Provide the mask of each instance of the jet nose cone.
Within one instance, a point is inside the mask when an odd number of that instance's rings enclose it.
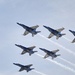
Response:
[[[70,29],[69,31],[71,31]]]
[[[70,30],[69,30],[72,34],[74,31]]]
[[[44,28],[49,29],[49,27],[43,25],[43,27],[46,27]]]
[[[68,30],[71,32],[72,32],[72,30]]]
[[[16,46],[18,45],[16,44],[15,44]]]
[[[40,47],[39,49],[41,49]]]
[[[46,28],[46,26],[44,25],[42,26]]]
[[[17,24],[19,24],[18,21]]]
[[[44,49],[40,48],[38,48],[42,50]]]

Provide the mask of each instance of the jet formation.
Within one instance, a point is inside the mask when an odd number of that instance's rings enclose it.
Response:
[[[56,36],[56,39],[58,39],[64,35],[67,35],[64,33],[60,33],[66,28],[62,28],[64,27],[58,29],[54,29],[50,27],[43,25],[43,27],[47,29],[50,33],[51,34],[47,37],[49,38],[53,38],[51,37]],[[30,33],[32,34],[32,36],[33,38],[35,34],[36,36],[36,34],[42,32],[40,31],[36,31],[36,29],[40,26],[38,25],[30,27],[23,24],[17,22],[17,24],[24,28],[25,30],[24,34],[23,35],[25,36]],[[39,52],[37,51],[33,51],[33,50],[36,46],[27,47],[20,45],[16,44],[14,45],[22,49],[23,50],[21,54],[22,55],[28,53],[29,53],[29,57],[30,56],[36,52]],[[50,51],[44,48],[38,48],[41,50],[45,52],[46,54],[44,57],[44,59],[48,58],[49,56],[53,59],[57,57],[58,56],[60,56],[60,54],[56,54],[59,50],[60,49]],[[34,69],[35,68],[30,68],[33,64],[26,65],[22,65],[18,63],[12,63],[15,65],[20,67],[19,73],[20,72],[24,70],[26,70],[28,72]],[[74,36],[75,36],[75,31],[69,30]],[[75,37],[74,40],[71,42],[74,43],[75,41]]]

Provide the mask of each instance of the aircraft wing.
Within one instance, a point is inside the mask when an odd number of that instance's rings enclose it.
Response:
[[[62,27],[62,28],[56,30],[59,32],[63,31],[65,28]]]
[[[55,53],[59,51],[59,49],[55,50],[51,51],[54,53]]]
[[[47,54],[43,57],[46,58],[50,56]]]
[[[53,37],[55,35],[51,33],[50,34],[48,37],[49,38]]]
[[[30,65],[26,65],[26,67],[30,67],[34,64],[28,64]]]
[[[19,71],[19,72],[24,70],[25,69],[21,67]]]
[[[23,35],[25,36],[26,35],[30,32],[26,31],[25,31]]]
[[[55,57],[52,57],[53,60]]]
[[[24,54],[28,52],[24,50],[23,50],[21,54],[23,55]]]
[[[37,26],[32,26],[31,28],[36,30],[39,26],[40,25],[35,25]]]
[[[57,41],[60,37],[56,36]]]
[[[28,47],[29,49],[33,49],[37,46],[33,46],[32,47]]]
[[[75,37],[72,42],[73,44],[75,41]]]

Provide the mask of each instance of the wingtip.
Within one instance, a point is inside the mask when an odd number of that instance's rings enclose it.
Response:
[[[19,22],[15,22],[18,24],[19,24]]]
[[[33,47],[36,48],[36,46]]]
[[[71,43],[75,43],[73,40]]]
[[[52,37],[49,36],[46,38],[50,39]]]
[[[44,59],[46,59],[45,55],[43,58]]]
[[[31,46],[35,48],[37,47],[35,46]]]
[[[33,66],[33,64],[28,64],[31,66]]]
[[[12,63],[15,65],[17,63]]]
[[[61,51],[59,49],[56,50]]]
[[[14,45],[17,46],[17,44]]]
[[[36,26],[39,27],[39,25]]]

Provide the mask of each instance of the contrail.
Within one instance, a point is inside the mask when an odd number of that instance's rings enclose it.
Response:
[[[72,72],[75,73],[75,70],[69,67],[67,67],[67,66],[57,62],[58,61],[56,61],[46,58],[46,60],[47,60],[58,65],[63,68]],[[35,54],[41,57],[43,57],[43,56],[39,54]]]
[[[53,42],[53,41],[48,39],[42,35],[41,34],[39,35],[53,43],[54,44],[55,44],[61,47],[66,50],[70,53],[74,54],[75,56],[75,52],[72,51],[68,49],[57,43]],[[71,62],[66,60],[66,59],[60,57],[58,58],[68,63],[73,66],[75,66],[75,64],[71,63]],[[65,38],[67,37],[63,37],[69,41],[70,41],[72,40]]]
[[[48,75],[46,74],[45,74],[36,70],[33,70],[31,71],[39,74],[42,75]],[[18,72],[10,75],[17,75],[18,74],[19,75],[21,73]],[[8,75],[8,74],[7,73],[7,75]]]
[[[71,42],[72,40],[69,39],[63,36],[64,39]]]
[[[45,74],[35,70],[32,70],[32,71],[41,75],[47,75]]]
[[[68,49],[65,47],[55,42],[50,39],[49,39],[44,36],[40,34],[39,35],[52,43],[62,48],[68,52],[74,55],[75,57],[75,52],[74,52],[69,49]]]
[[[75,67],[75,64],[63,58],[59,57],[58,58],[60,59],[65,62],[66,62],[74,67]]]

